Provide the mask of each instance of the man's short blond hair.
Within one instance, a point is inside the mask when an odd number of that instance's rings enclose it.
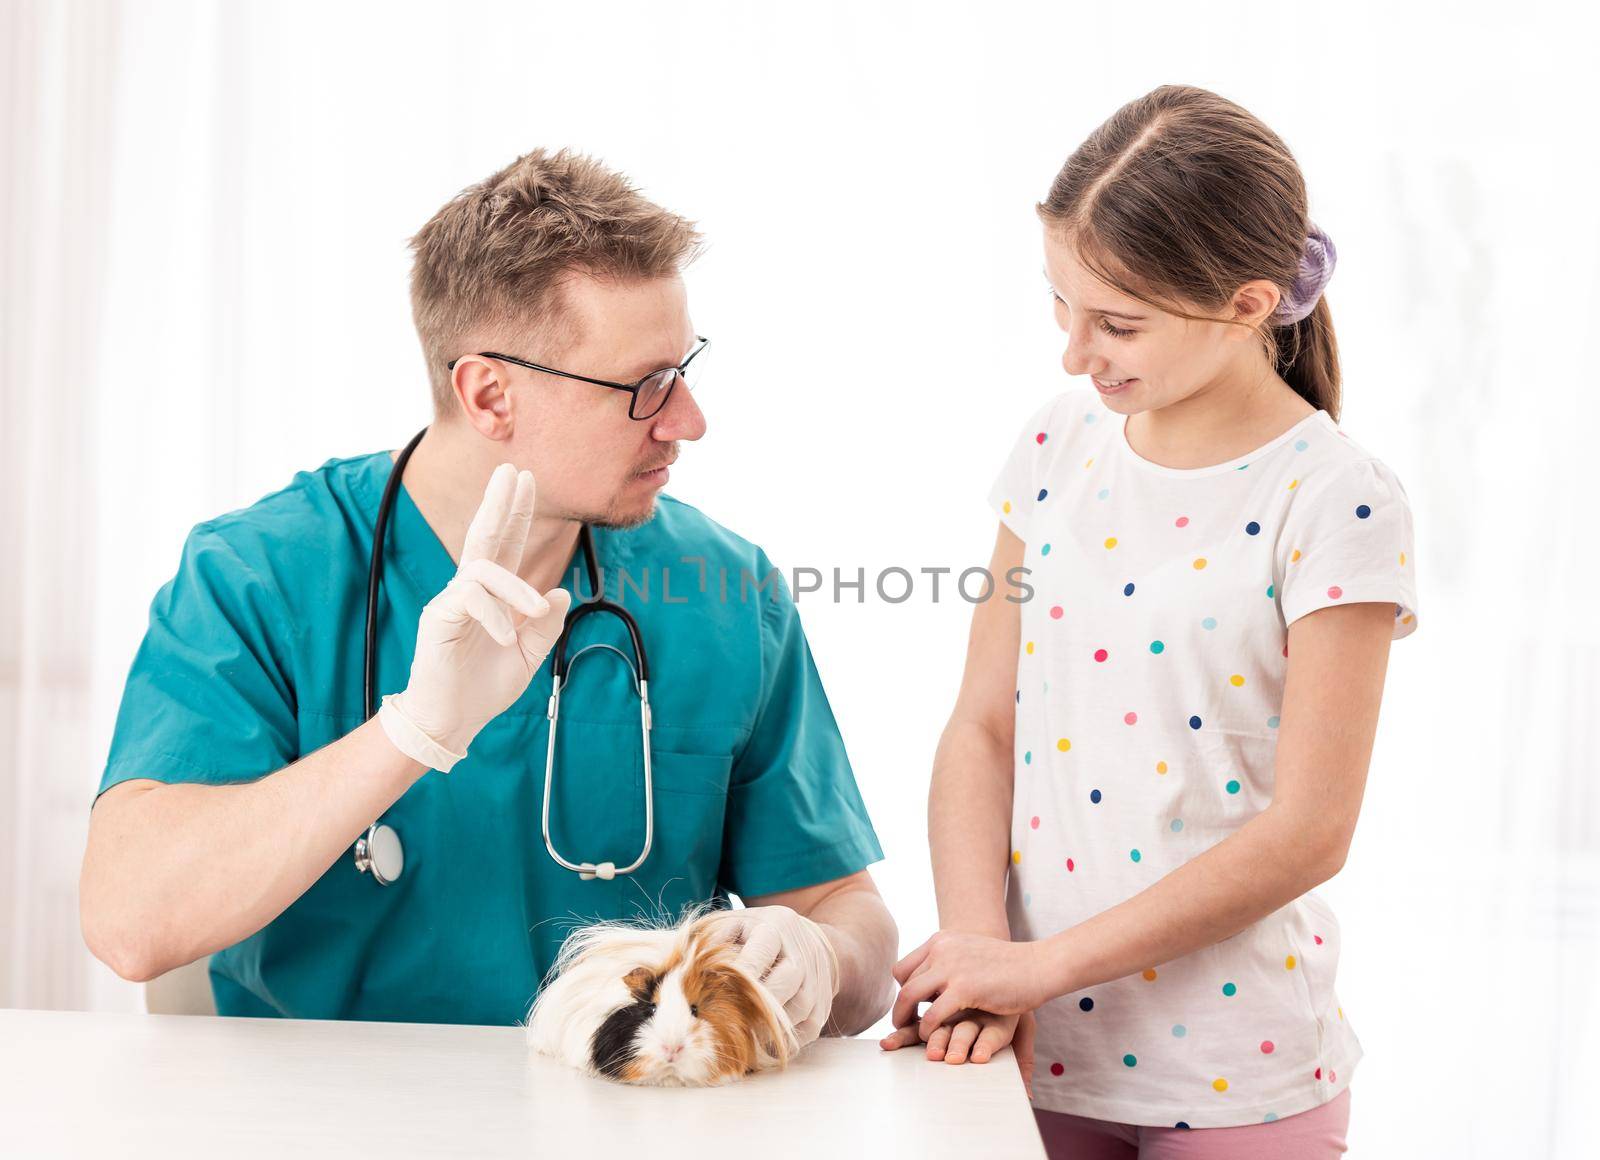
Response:
[[[647,200],[626,178],[592,158],[564,149],[553,154],[538,148],[449,200],[410,241],[414,256],[411,284],[413,314],[428,369],[437,418],[454,414],[455,402],[448,362],[492,342],[526,342],[560,333],[563,321],[562,280],[574,273],[628,281],[674,275],[698,254],[702,240],[693,223]]]

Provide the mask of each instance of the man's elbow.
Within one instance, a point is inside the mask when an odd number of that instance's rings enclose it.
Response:
[[[130,982],[145,983],[165,972],[165,968],[158,963],[147,942],[100,919],[84,907],[79,916],[85,943],[92,954],[121,978]]]
[[[131,982],[146,982],[162,974],[169,967],[158,958],[157,949],[149,934],[149,924],[130,914],[126,902],[108,893],[86,874],[80,880],[80,927],[86,946],[94,956],[122,978]]]

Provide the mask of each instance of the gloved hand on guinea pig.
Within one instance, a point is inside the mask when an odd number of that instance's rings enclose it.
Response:
[[[840,983],[837,953],[821,927],[787,906],[760,906],[727,911],[717,917],[718,934],[741,947],[737,962],[762,982],[791,1018],[802,1047],[819,1038],[826,1024]]]

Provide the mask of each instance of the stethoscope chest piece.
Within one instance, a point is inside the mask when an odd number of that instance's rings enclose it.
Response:
[[[355,865],[359,872],[370,872],[380,885],[388,885],[398,879],[403,871],[404,861],[403,849],[396,831],[387,825],[379,823],[371,827],[365,836],[357,840],[355,847]]]

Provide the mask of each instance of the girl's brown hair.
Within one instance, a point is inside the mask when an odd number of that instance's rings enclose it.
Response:
[[[1289,299],[1310,227],[1304,178],[1285,143],[1254,115],[1215,93],[1194,86],[1166,85],[1122,106],[1068,157],[1036,212],[1071,242],[1081,262],[1096,275],[1129,296],[1180,317],[1213,322],[1243,282],[1266,277]],[[1280,326],[1268,318],[1256,328],[1273,367],[1299,395],[1337,420],[1341,405],[1340,372],[1330,310],[1323,295],[1307,318]],[[1189,313],[1185,305],[1213,315]]]

